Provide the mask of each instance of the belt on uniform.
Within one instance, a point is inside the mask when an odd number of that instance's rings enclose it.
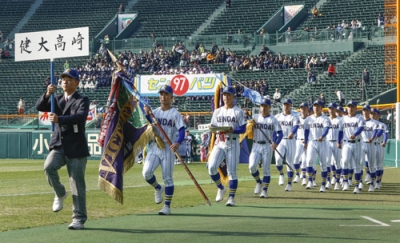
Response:
[[[331,142],[336,142],[338,140],[327,140]]]
[[[284,137],[283,139],[290,139],[288,137]]]
[[[361,141],[359,140],[343,140],[346,142],[351,143],[355,143]]]
[[[230,138],[229,137],[225,139],[228,141],[233,140],[234,140],[238,139],[236,137]]]
[[[298,139],[296,140],[304,141],[304,139]]]
[[[369,144],[379,145],[381,143],[377,142],[372,142]],[[369,141],[362,141],[365,143],[369,143]]]
[[[266,141],[254,141],[254,143],[261,144],[266,144]]]

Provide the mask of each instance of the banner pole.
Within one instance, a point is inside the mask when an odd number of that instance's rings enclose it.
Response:
[[[51,58],[50,61],[50,77],[51,85],[55,85],[54,72],[54,58]],[[51,94],[51,113],[54,113],[55,111],[55,98],[54,94],[55,93]],[[51,128],[52,131],[54,131],[54,123],[52,123]]]

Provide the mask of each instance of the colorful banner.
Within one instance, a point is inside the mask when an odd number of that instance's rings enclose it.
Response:
[[[15,61],[22,61],[46,59],[61,58],[83,56],[89,56],[89,27],[83,27],[81,28],[65,29],[35,32],[19,33],[15,34]]]
[[[158,96],[158,91],[162,85],[171,85],[174,90],[174,94],[178,96],[187,96],[210,95],[214,95],[218,85],[222,80],[226,80],[222,74],[205,74],[191,75],[180,74],[176,75],[147,75],[137,76],[135,80],[135,85],[138,89],[140,94],[147,97],[154,96]]]
[[[136,18],[137,16],[137,14],[133,14],[134,13],[130,14],[118,14],[118,34],[122,32],[126,27],[128,25],[132,22],[132,20]]]
[[[284,24],[288,23],[300,10],[304,8],[304,5],[291,5],[289,6],[284,6]]]
[[[48,112],[40,112],[39,110],[39,119],[38,117],[39,125],[42,126],[51,126],[51,122],[48,119]],[[97,113],[97,106],[95,105],[90,105],[89,110],[89,112],[86,120],[86,124],[96,119]]]

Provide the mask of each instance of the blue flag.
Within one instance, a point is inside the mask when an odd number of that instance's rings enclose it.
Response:
[[[244,87],[244,89],[243,96],[248,98],[249,99],[255,104],[261,104],[263,97],[262,98],[261,94],[254,90]]]

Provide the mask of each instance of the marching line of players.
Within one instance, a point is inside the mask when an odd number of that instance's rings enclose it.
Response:
[[[357,194],[364,189],[364,184],[369,184],[368,191],[372,192],[382,186],[384,150],[388,136],[388,130],[385,124],[379,121],[380,111],[367,105],[362,106],[362,115],[356,114],[358,104],[352,100],[347,103],[347,115],[344,115],[345,109],[333,102],[328,105],[329,116],[324,115],[322,111],[324,104],[317,99],[310,107],[306,102],[299,104],[300,114],[292,114],[292,101],[288,99],[282,99],[283,111],[275,116],[270,115],[271,101],[265,98],[260,105],[260,113],[255,115],[248,123],[253,123],[254,142],[249,161],[249,169],[256,182],[254,193],[266,199],[270,180],[270,166],[272,158],[272,151],[275,150],[276,167],[279,173],[278,185],[284,185],[285,179],[283,168],[283,156],[287,165],[287,184],[284,191],[292,191],[292,183],[299,183],[307,189],[311,189],[317,186],[315,179],[317,172],[316,160],[319,159],[322,182],[319,191],[324,192],[329,189],[348,191],[353,184],[354,175],[354,188],[353,193]],[[262,163],[263,177],[261,178],[257,167],[258,163]],[[366,174],[363,181],[363,168],[364,162]],[[293,172],[290,168],[294,168]]]

